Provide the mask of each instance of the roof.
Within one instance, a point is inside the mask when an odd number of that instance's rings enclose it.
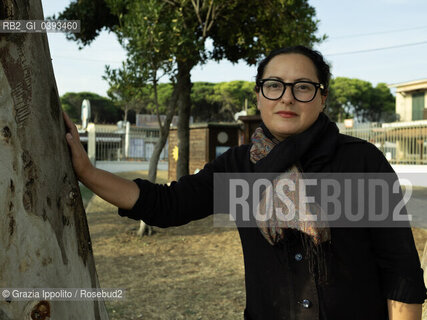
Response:
[[[240,124],[236,122],[200,122],[202,123],[198,123],[190,124],[190,129],[210,128],[223,128],[227,127],[232,128],[236,128],[240,127]],[[177,127],[173,126],[169,129],[173,130],[177,130]]]
[[[427,90],[427,79],[419,79],[421,80],[416,80],[405,82],[393,84],[388,85],[389,88],[396,88],[397,93],[398,92],[404,92],[418,90],[423,89]]]

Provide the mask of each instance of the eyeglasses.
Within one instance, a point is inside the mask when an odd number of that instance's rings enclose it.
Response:
[[[261,88],[262,95],[267,99],[272,100],[278,100],[282,97],[286,90],[287,86],[291,86],[291,91],[293,96],[297,101],[302,102],[309,102],[313,100],[319,88],[322,90],[324,89],[324,85],[320,83],[317,83],[309,81],[297,81],[293,83],[286,83],[280,80],[276,79],[262,79],[257,81],[257,86]]]

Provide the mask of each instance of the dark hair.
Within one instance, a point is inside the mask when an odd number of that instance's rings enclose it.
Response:
[[[313,63],[316,69],[317,75],[320,83],[324,85],[324,89],[320,91],[322,95],[326,95],[328,91],[330,78],[331,78],[330,67],[325,61],[322,55],[317,51],[311,49],[300,45],[294,46],[281,48],[274,50],[266,57],[259,63],[257,70],[255,90],[257,92],[259,92],[260,88],[257,82],[262,79],[265,69],[270,60],[276,56],[283,54],[290,54],[292,53],[301,54],[309,58]]]

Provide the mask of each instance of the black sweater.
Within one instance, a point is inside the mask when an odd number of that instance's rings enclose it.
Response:
[[[328,272],[332,280],[326,285],[320,285],[314,275],[309,272],[308,263],[299,237],[290,235],[278,245],[273,246],[268,243],[257,228],[238,228],[243,248],[245,269],[246,299],[245,319],[263,320],[267,319],[382,320],[388,319],[387,298],[407,303],[423,303],[426,297],[422,271],[410,228],[331,228],[330,261]],[[140,189],[140,196],[133,209],[128,211],[120,209],[118,214],[134,219],[141,219],[150,225],[162,227],[182,225],[194,220],[203,218],[213,213],[213,174],[217,172],[241,172],[242,163],[247,163],[250,145],[233,148],[206,166],[197,174],[183,177],[169,186],[153,184],[145,180],[135,180]],[[393,172],[392,168],[379,150],[373,145],[362,140],[339,134],[339,143],[330,165],[332,172],[340,173],[359,172]]]

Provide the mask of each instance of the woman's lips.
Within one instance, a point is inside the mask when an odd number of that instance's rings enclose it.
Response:
[[[283,118],[292,118],[297,116],[297,114],[293,112],[285,111],[280,111],[275,114],[277,114]]]

